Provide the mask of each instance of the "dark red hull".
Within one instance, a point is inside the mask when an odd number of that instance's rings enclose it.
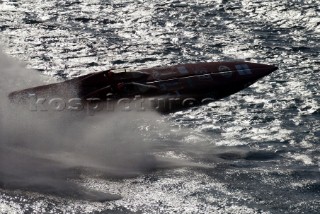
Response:
[[[259,79],[278,69],[274,66],[254,63],[242,62],[211,62],[209,63],[185,64],[167,67],[156,67],[148,69],[144,69],[134,72],[123,72],[117,73],[110,71],[95,73],[83,76],[60,83],[48,85],[12,92],[8,97],[14,102],[24,102],[31,96],[42,97],[47,99],[59,97],[80,98],[85,102],[89,100],[97,102],[103,102],[111,98],[113,99],[130,98],[137,96],[147,97],[180,98],[186,99],[191,98],[195,100],[210,98],[211,99],[219,99],[228,96],[241,90],[247,87],[255,82]]]

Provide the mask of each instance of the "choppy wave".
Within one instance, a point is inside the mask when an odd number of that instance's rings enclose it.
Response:
[[[128,213],[133,212],[152,213],[229,213],[316,213],[320,209],[319,200],[319,170],[320,106],[319,102],[320,76],[320,37],[319,2],[309,0],[301,1],[288,0],[282,1],[239,0],[226,1],[222,0],[158,1],[147,0],[131,1],[94,0],[89,2],[80,0],[59,1],[55,0],[42,0],[31,2],[26,0],[16,1],[3,0],[0,4],[0,40],[4,52],[24,62],[28,67],[48,76],[64,79],[110,68],[137,68],[190,62],[240,59],[255,62],[275,64],[281,69],[247,89],[218,102],[157,118],[158,124],[143,124],[139,132],[152,148],[150,154],[208,165],[214,169],[193,169],[187,168],[155,171],[133,178],[121,180],[108,180],[90,177],[77,182],[88,188],[123,195],[121,200],[105,203],[93,203],[17,191],[0,190],[0,210],[6,212],[101,212]]]

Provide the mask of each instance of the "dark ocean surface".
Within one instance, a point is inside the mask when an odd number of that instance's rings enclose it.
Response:
[[[219,101],[167,115],[157,115],[154,123],[139,123],[135,134],[143,137],[143,141],[151,146],[150,155],[188,161],[188,167],[162,167],[152,167],[158,169],[121,179],[86,176],[77,182],[90,189],[122,195],[122,199],[103,203],[53,196],[19,190],[0,189],[0,213],[280,213],[320,213],[320,16],[320,2],[315,0],[265,0],[193,0],[185,1],[165,0],[161,1],[151,0],[127,1],[113,0],[34,0],[1,0],[0,5],[0,42],[2,51],[7,55],[24,62],[27,68],[36,70],[39,74],[61,80],[111,68],[137,69],[161,65],[209,61],[238,60],[278,65],[279,70],[264,78],[245,90]],[[104,137],[108,138],[122,132],[108,133]],[[129,137],[125,143],[131,144]],[[200,167],[190,167],[193,163]]]

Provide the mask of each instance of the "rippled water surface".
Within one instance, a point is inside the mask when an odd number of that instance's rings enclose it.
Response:
[[[67,79],[92,72],[101,71],[110,68],[138,68],[183,63],[240,59],[253,62],[278,65],[279,70],[243,91],[217,102],[183,111],[161,116],[159,122],[167,125],[151,129],[144,123],[141,133],[149,142],[158,145],[154,152],[163,156],[185,159],[211,167],[206,169],[196,169],[184,168],[161,170],[122,180],[94,179],[90,177],[82,181],[83,185],[94,189],[103,190],[122,195],[123,199],[104,203],[93,203],[17,191],[0,190],[0,213],[48,212],[57,213],[192,213],[319,213],[320,207],[320,121],[320,5],[318,1],[273,0],[269,1],[253,0],[198,0],[182,1],[166,0],[162,1],[148,0],[131,1],[103,0],[47,0],[27,1],[1,0],[0,5],[0,41],[3,52],[24,62],[28,68],[35,69],[40,73],[60,79]]]

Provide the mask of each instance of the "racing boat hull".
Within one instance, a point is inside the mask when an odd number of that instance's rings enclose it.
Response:
[[[121,72],[105,71],[81,76],[64,82],[36,87],[13,92],[9,94],[10,101],[17,103],[24,103],[32,97],[47,99],[61,97],[71,99],[77,98],[84,102],[105,102],[110,99],[117,100],[125,98],[133,98],[137,96],[147,98],[151,98],[159,97],[163,100],[168,99],[175,99],[181,102],[186,99],[192,100],[194,105],[196,103],[200,104],[209,101],[217,100],[235,93],[251,85],[261,78],[277,70],[277,66],[245,62],[207,62],[209,63],[186,64],[164,67],[156,67],[129,72]],[[186,106],[182,103],[174,105],[184,107],[189,107],[190,103]],[[172,104],[170,108],[164,111],[174,111]]]

